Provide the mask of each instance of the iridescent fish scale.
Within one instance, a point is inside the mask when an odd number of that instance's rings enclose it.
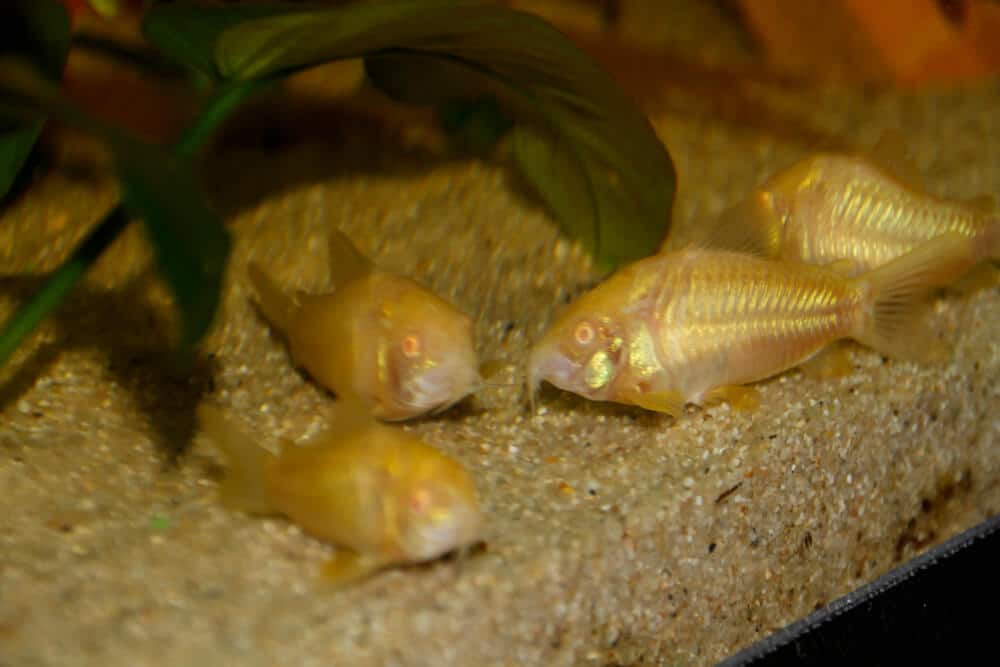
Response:
[[[1000,252],[999,243],[998,218],[965,203],[946,200],[908,186],[884,173],[861,159],[842,155],[823,154],[808,159],[773,178],[763,189],[772,205],[773,217],[760,232],[762,242],[775,234],[767,225],[778,224],[784,227],[781,255],[819,265],[846,259],[854,262],[853,274],[882,265],[927,241],[949,232],[957,233],[967,238],[981,240],[983,257],[996,257]]]
[[[753,375],[757,359],[765,359],[771,364],[787,364],[807,356],[816,345],[844,334],[853,323],[850,313],[856,304],[846,283],[819,270],[803,267],[801,272],[791,273],[770,263],[764,263],[729,254],[724,262],[700,262],[692,255],[680,272],[679,281],[668,278],[663,282],[673,285],[668,290],[684,292],[685,298],[675,298],[661,324],[663,350],[675,349],[679,340],[683,345],[685,360],[674,359],[676,366],[696,360],[719,359],[728,363],[738,376]],[[739,363],[747,366],[746,372],[732,368],[733,359],[746,358]]]

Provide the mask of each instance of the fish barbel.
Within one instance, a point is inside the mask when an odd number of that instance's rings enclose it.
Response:
[[[716,223],[707,226],[709,246],[740,250],[795,261],[831,265],[848,275],[854,276],[882,265],[912,250],[918,245],[946,233],[954,233],[974,241],[975,252],[968,258],[973,266],[987,260],[1000,260],[1000,219],[987,198],[964,202],[937,197],[899,179],[864,158],[850,154],[822,153],[812,156],[775,175],[736,206],[724,213]]]
[[[408,278],[377,270],[341,232],[333,231],[329,241],[330,268],[334,289],[333,293],[289,296],[254,262],[247,269],[265,317],[286,336],[294,363],[304,368],[314,379],[341,397],[355,397],[375,416],[388,421],[401,420],[446,409],[477,389],[482,385],[474,347],[472,318]]]
[[[529,394],[543,381],[593,400],[616,401],[679,416],[687,403],[705,404],[723,400],[749,408],[757,403],[753,390],[742,385],[764,379],[799,365],[836,340],[851,337],[887,355],[908,358],[928,357],[937,346],[928,329],[914,323],[927,292],[960,276],[968,268],[969,239],[948,233],[859,278],[848,278],[826,267],[782,262],[725,250],[685,249],[646,258],[623,269],[570,305],[532,350],[528,370]]]
[[[482,522],[472,477],[458,462],[403,430],[374,421],[359,405],[341,401],[335,406],[328,430],[300,446],[284,441],[277,456],[259,445],[258,440],[212,405],[202,404],[198,411],[201,433],[226,457],[227,469],[219,490],[221,502],[230,509],[260,515],[281,514],[300,525],[306,532],[338,546],[334,559],[326,566],[325,573],[336,584],[346,584],[388,566],[426,561],[479,540]]]

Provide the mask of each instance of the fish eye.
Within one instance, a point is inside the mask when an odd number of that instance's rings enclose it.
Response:
[[[406,335],[402,341],[402,351],[404,356],[410,359],[413,359],[420,356],[421,352],[421,342],[418,336],[414,335]]]
[[[414,492],[411,498],[410,503],[411,510],[417,514],[422,514],[426,512],[431,505],[431,493],[425,488],[420,488]]]
[[[588,345],[594,341],[596,334],[592,325],[588,322],[580,322],[577,326],[574,332],[574,337],[577,343],[584,346]]]

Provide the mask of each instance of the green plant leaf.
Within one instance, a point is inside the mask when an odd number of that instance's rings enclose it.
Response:
[[[123,203],[126,209],[143,220],[147,233],[155,248],[158,264],[168,283],[183,314],[182,349],[194,346],[207,331],[212,322],[217,308],[230,247],[230,238],[219,217],[212,209],[195,176],[196,171],[189,160],[158,147],[119,137],[112,142],[119,177],[123,187]]]
[[[123,205],[130,213],[143,220],[147,233],[154,246],[159,266],[172,290],[183,315],[182,348],[190,348],[201,338],[211,324],[217,305],[230,244],[229,235],[218,216],[211,208],[195,177],[195,171],[187,157],[138,140],[91,117],[68,101],[34,69],[21,61],[2,60],[0,65],[0,107],[6,114],[18,114],[26,118],[48,114],[95,135],[108,145],[113,155],[116,171],[123,187]]]
[[[183,32],[205,13],[198,8],[175,5],[153,9],[148,17],[147,34],[177,59],[205,69],[212,62],[211,73],[226,78],[244,79],[288,73],[334,59],[364,56],[369,77],[386,92],[401,101],[443,107],[489,100],[519,123],[512,142],[518,164],[568,233],[580,239],[607,269],[655,252],[668,229],[675,188],[675,173],[669,156],[643,114],[628,100],[609,75],[574,46],[571,41],[537,17],[496,6],[460,0],[385,0],[338,7],[283,5],[250,7],[216,8],[197,29],[196,39]]]
[[[17,0],[6,10],[4,19],[0,23],[0,55],[14,55],[30,58],[51,82],[60,80],[69,50],[71,34],[69,16],[64,6],[57,0]],[[45,121],[39,119],[22,124],[0,124],[0,199],[8,193],[41,132]]]
[[[216,57],[216,43],[223,32],[248,21],[303,11],[304,4],[254,4],[234,6],[202,6],[180,3],[178,4],[157,4],[144,15],[142,29],[146,38],[166,55],[178,63],[217,81],[227,78],[220,72]]]

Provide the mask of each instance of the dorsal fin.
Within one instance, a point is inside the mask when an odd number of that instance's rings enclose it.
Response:
[[[332,230],[329,237],[328,244],[329,274],[331,282],[334,288],[339,288],[372,272],[374,268],[372,262],[361,253],[345,234],[337,230]]]
[[[888,129],[883,131],[879,139],[869,152],[871,158],[874,163],[901,182],[915,189],[925,191],[924,177],[916,164],[912,153],[903,134],[899,131],[894,129]]]
[[[307,444],[311,444],[327,440],[332,437],[339,438],[354,432],[382,426],[371,414],[370,408],[356,396],[350,395],[338,396],[339,397],[325,412],[325,424],[316,435],[310,438]]]
[[[770,204],[770,193],[762,189],[755,189],[745,199],[722,212],[716,219],[704,224],[692,234],[691,244],[700,247],[729,250],[763,257],[772,258],[780,255],[782,234],[782,222]]]
[[[284,334],[286,334],[298,308],[297,301],[284,292],[256,261],[251,261],[248,266],[248,274],[257,294],[257,304],[267,320]]]
[[[979,213],[987,215],[992,215],[996,213],[997,206],[995,198],[987,193],[964,199],[964,204],[971,209]]]

